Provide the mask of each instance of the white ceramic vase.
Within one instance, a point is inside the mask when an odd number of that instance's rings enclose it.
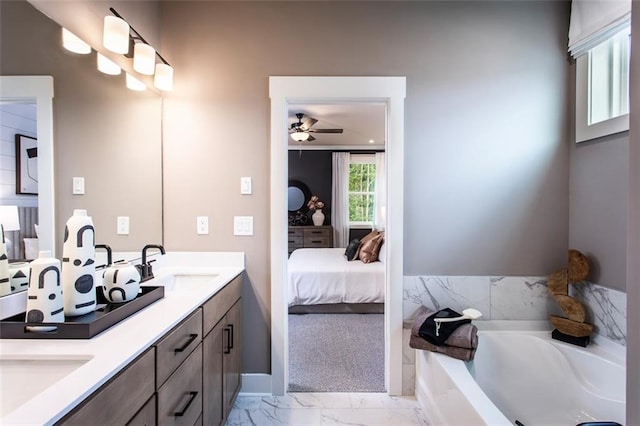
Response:
[[[118,303],[130,301],[136,298],[140,289],[140,281],[141,277],[137,268],[131,264],[126,263],[117,263],[110,266],[106,269],[103,277],[104,295],[107,300],[112,303]]]
[[[0,225],[0,297],[7,295],[11,293],[11,288],[8,257],[6,246],[4,238],[4,232],[2,227]]]
[[[62,270],[62,284],[64,296],[64,312],[66,316],[79,316],[94,311],[96,307],[95,270],[95,232],[92,220],[87,214],[86,210],[77,209],[66,223],[63,247]]]
[[[30,264],[27,262],[15,262],[9,264],[11,292],[15,293],[27,290],[29,284],[29,280]]]
[[[29,285],[27,291],[26,322],[35,323],[39,323],[64,322],[63,297],[61,281],[60,263],[58,259],[52,257],[50,251],[39,251],[39,257],[30,263]],[[38,330],[43,331],[57,327],[37,327]]]
[[[322,209],[316,209],[314,213],[312,215],[312,220],[314,225],[317,226],[322,226],[324,223],[325,216],[322,211]]]

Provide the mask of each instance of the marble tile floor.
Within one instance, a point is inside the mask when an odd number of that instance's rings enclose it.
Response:
[[[286,425],[305,426],[310,425],[391,426],[428,426],[429,422],[423,412],[418,406],[414,397],[393,397],[383,393],[289,393],[284,396],[239,396],[227,420],[226,426],[259,426]]]

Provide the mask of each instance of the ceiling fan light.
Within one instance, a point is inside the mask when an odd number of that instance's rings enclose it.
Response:
[[[291,133],[291,138],[296,141],[299,142],[305,141],[309,139],[310,136],[309,133],[305,132],[298,132],[300,131]]]
[[[87,54],[91,53],[91,49],[90,45],[85,42],[73,33],[65,28],[62,28],[62,32],[63,46],[66,50],[76,53],[81,54]]]
[[[134,47],[134,51],[133,66],[134,70],[142,74],[149,75],[153,75],[155,70],[155,58],[156,54],[155,49],[151,46],[145,43],[136,43]]]
[[[123,54],[127,54],[129,50],[129,24],[124,20],[115,16],[107,15],[104,19],[103,42],[103,46],[107,49],[115,53]]]

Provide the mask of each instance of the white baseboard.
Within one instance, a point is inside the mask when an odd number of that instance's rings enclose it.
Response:
[[[240,395],[245,396],[270,396],[272,393],[272,377],[270,374],[260,373],[242,373],[242,386],[240,391]]]

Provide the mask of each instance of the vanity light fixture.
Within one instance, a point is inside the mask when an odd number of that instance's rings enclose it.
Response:
[[[172,90],[173,86],[173,77],[174,71],[170,64],[143,38],[141,34],[137,31],[113,8],[108,8],[114,16],[105,16],[104,25],[103,43],[106,48],[114,52],[124,54],[131,58],[129,51],[131,46],[133,46],[133,69],[140,74],[148,75],[152,75],[156,74],[154,78],[154,86],[160,90],[167,91]],[[127,74],[127,87],[131,88],[128,83],[132,77]],[[118,44],[118,49],[115,50],[110,47],[113,42],[113,45]],[[141,82],[136,79],[139,84],[131,83],[136,87],[140,87]],[[156,64],[156,56],[162,61]]]
[[[138,91],[142,91],[146,90],[146,85],[142,82],[128,73],[126,73],[126,86],[131,90]]]
[[[62,28],[62,37],[63,47],[69,51],[80,54],[87,54],[91,53],[91,46],[85,42],[73,33],[65,28]]]
[[[296,141],[299,142],[305,141],[309,139],[310,135],[309,133],[305,132],[295,132],[291,133],[291,138]]]
[[[121,67],[111,60],[105,56],[100,53],[97,53],[97,66],[98,70],[105,74],[112,75],[117,75],[121,74]]]

